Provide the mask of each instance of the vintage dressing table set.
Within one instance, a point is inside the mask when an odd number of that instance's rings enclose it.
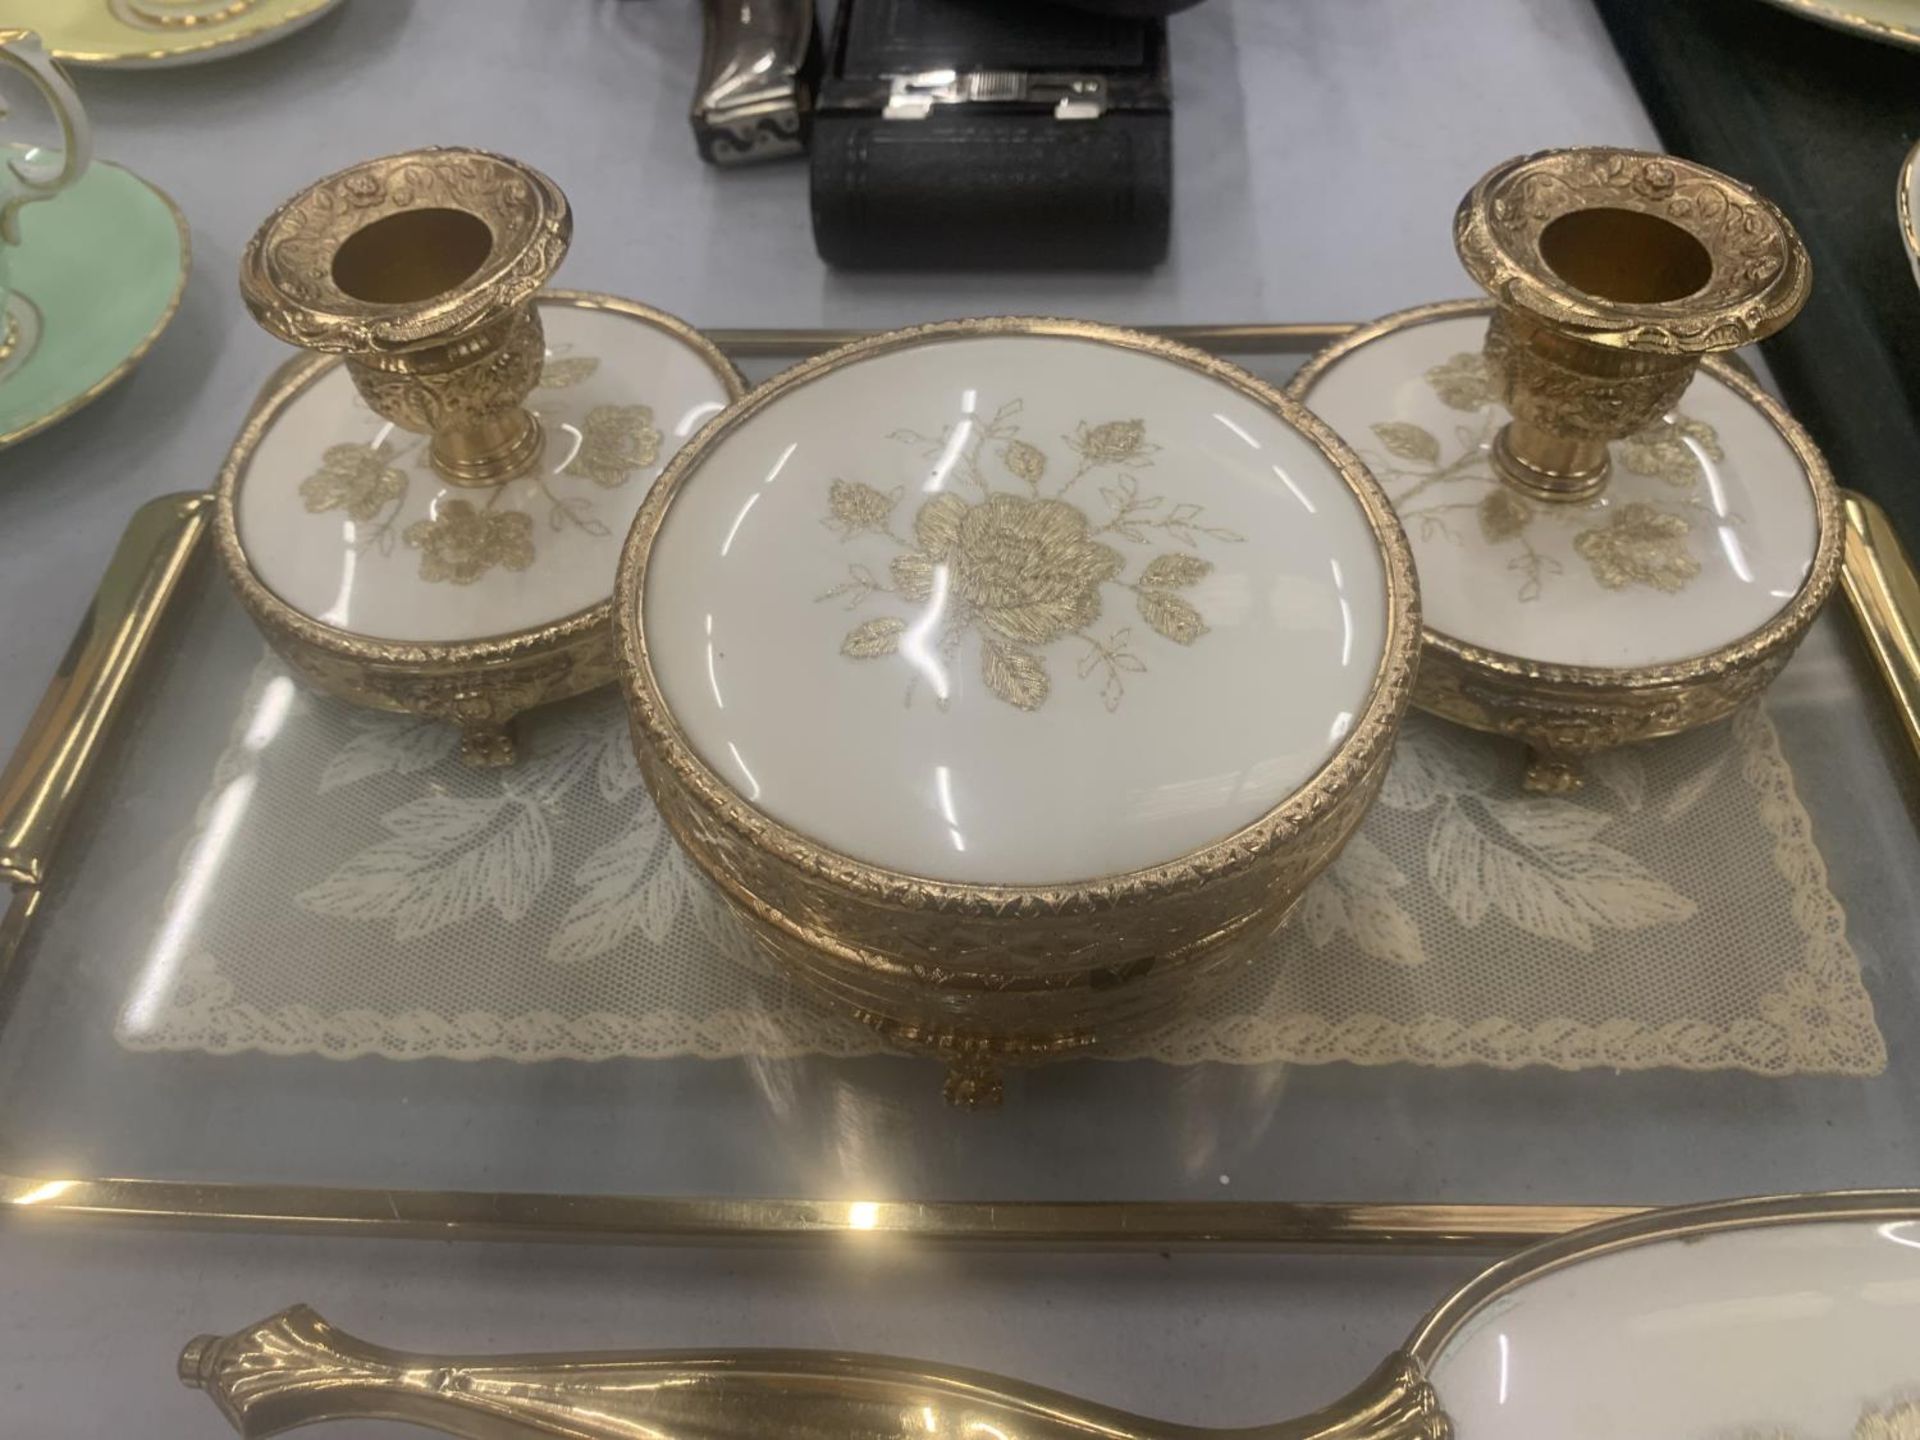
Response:
[[[1000,1061],[1071,1053],[1164,1021],[1273,930],[1346,841],[1378,789],[1405,704],[1527,742],[1531,788],[1578,786],[1582,756],[1722,719],[1775,675],[1836,584],[1839,498],[1811,441],[1744,373],[1709,356],[1762,337],[1791,319],[1810,287],[1805,251],[1779,211],[1724,176],[1665,157],[1610,150],[1555,151],[1498,167],[1463,202],[1456,231],[1463,262],[1496,302],[1436,306],[1365,327],[1309,363],[1286,397],[1234,367],[1163,340],[1069,320],[958,321],[873,337],[790,370],[751,393],[714,347],[682,323],[622,300],[541,290],[566,253],[568,202],[537,171],[482,152],[435,149],[373,161],[314,184],[263,224],[241,265],[248,308],[276,336],[326,354],[284,374],[247,423],[219,483],[218,554],[244,605],[295,670],[329,693],[458,725],[468,761],[512,764],[514,716],[621,677],[642,774],[675,836],[776,960],[901,1045],[947,1058],[954,1101],[997,1101]]]
[[[569,200],[538,170],[481,150],[429,149],[371,160],[315,182],[266,218],[240,260],[241,298],[268,332],[313,354],[282,367],[242,425],[217,485],[216,552],[240,602],[296,675],[337,698],[456,726],[468,764],[513,765],[522,713],[618,682],[642,775],[674,836],[776,962],[901,1046],[945,1058],[954,1102],[997,1103],[1001,1063],[1080,1052],[1168,1021],[1269,937],[1347,841],[1379,789],[1406,705],[1524,743],[1529,790],[1574,789],[1586,756],[1721,720],[1772,680],[1836,585],[1842,532],[1837,491],[1810,439],[1726,354],[1789,323],[1812,284],[1805,248],[1779,210],[1729,177],[1672,157],[1603,148],[1546,152],[1498,165],[1460,203],[1455,246],[1488,300],[1430,305],[1360,328],[1306,363],[1285,394],[1228,363],[1170,341],[1073,320],[943,322],[865,339],[788,370],[753,391],[716,346],[682,321],[624,298],[550,289],[574,231]],[[86,161],[85,118],[37,40],[15,35],[8,49],[60,110],[74,160],[16,167],[22,205],[72,181]],[[15,348],[58,347],[26,319]]]
[[[557,287],[577,223],[569,196],[531,164],[476,148],[424,148],[368,160],[309,183],[263,220],[239,259],[239,300],[292,354],[244,415],[202,512],[224,581],[303,695],[410,721],[442,788],[545,765],[529,735],[583,695],[617,696],[631,742],[591,763],[603,796],[637,790],[761,962],[898,1053],[938,1060],[955,1107],[1001,1106],[1009,1066],[1114,1051],[1180,1023],[1266,956],[1319,881],[1349,850],[1378,867],[1361,829],[1412,726],[1480,731],[1511,796],[1486,805],[1512,827],[1577,825],[1570,798],[1615,779],[1622,747],[1699,742],[1725,760],[1739,713],[1777,678],[1840,583],[1852,511],[1813,442],[1736,353],[1791,324],[1814,284],[1807,251],[1784,212],[1736,179],[1670,155],[1591,146],[1500,162],[1459,202],[1453,241],[1479,297],[1409,308],[1332,338],[1283,387],[1182,340],[1067,317],[946,320],[853,338],[750,386],[723,344],[642,301]],[[1251,1433],[1282,1439],[1541,1434],[1552,1418],[1506,1406],[1508,1345],[1548,1356],[1592,1439],[1764,1418],[1784,1433],[1836,1433],[1857,1398],[1913,1376],[1858,1287],[1911,1263],[1920,1203],[1909,1193],[1701,1207],[1607,1224],[1498,1265],[1447,1300],[1363,1390],[1321,1414]],[[444,1359],[368,1346],[300,1309],[186,1350],[180,1370],[247,1437],[345,1415],[408,1420],[473,1437],[806,1434],[1050,1437],[1200,1435],[976,1373],[793,1354]],[[85,112],[59,65],[179,65],[274,41],[320,18],[339,0],[14,0],[0,54],[58,116],[61,152],[10,146],[0,184],[0,447],[66,418],[135,366],[175,313],[188,269],[188,224],[158,189],[93,154]],[[1688,1375],[1724,1374],[1737,1339],[1705,1320],[1670,1351],[1645,1339],[1668,1303],[1731,1306],[1819,1293],[1833,1324],[1784,1323],[1760,1347],[1825,1346],[1833,1393],[1688,1387]],[[9,873],[29,878],[79,772],[54,758],[20,786],[0,835]],[[1903,1402],[1855,1435],[1920,1436],[1920,1411]],[[1556,855],[1614,865],[1588,835],[1560,835]],[[1645,1351],[1583,1373],[1616,1330]],[[1899,211],[1913,253],[1920,180],[1907,175]]]

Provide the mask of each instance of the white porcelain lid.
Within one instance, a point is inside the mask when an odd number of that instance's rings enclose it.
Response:
[[[694,457],[652,548],[643,600],[645,642],[662,695],[697,753],[749,803],[808,837],[864,862],[952,883],[1036,885],[1092,879],[1164,863],[1231,834],[1280,805],[1322,766],[1366,705],[1382,663],[1390,617],[1384,555],[1359,500],[1326,454],[1274,410],[1223,381],[1156,354],[1086,339],[1020,333],[927,339],[859,359],[777,395]]]
[[[391,641],[467,641],[507,635],[563,619],[609,599],[623,539],[652,482],[680,445],[729,401],[727,385],[702,352],[676,335],[630,314],[547,300],[541,306],[550,355],[541,386],[528,403],[546,425],[546,450],[539,468],[523,479],[480,488],[448,484],[429,465],[426,440],[380,419],[359,397],[342,365],[330,369],[279,414],[248,460],[234,499],[240,545],[259,580],[293,608],[325,624],[362,636]]]
[[[1444,1344],[1429,1375],[1460,1440],[1640,1440],[1909,1440],[1920,1426],[1920,1222],[1835,1221],[1748,1229],[1650,1243],[1577,1263],[1522,1284],[1474,1315]]]
[[[1566,665],[1637,668],[1682,660],[1726,647],[1767,624],[1794,600],[1813,563],[1819,539],[1816,500],[1801,460],[1764,413],[1703,368],[1677,408],[1654,428],[1612,447],[1613,471],[1601,496],[1584,503],[1530,501],[1494,478],[1487,451],[1508,413],[1493,401],[1480,353],[1488,319],[1481,313],[1429,320],[1391,331],[1337,359],[1313,381],[1305,402],[1353,445],[1393,499],[1414,550],[1428,630],[1507,655]]]

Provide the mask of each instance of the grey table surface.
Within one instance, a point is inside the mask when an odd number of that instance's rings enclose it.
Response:
[[[130,165],[174,194],[194,226],[195,272],[179,318],[137,374],[77,418],[0,455],[0,747],[17,739],[130,512],[149,495],[209,485],[253,390],[284,352],[245,318],[232,283],[238,253],[260,217],[306,179],[365,156],[430,143],[476,144],[521,156],[553,174],[574,200],[579,234],[562,283],[635,295],[702,325],[880,326],[963,314],[1049,311],[1123,322],[1355,319],[1464,290],[1447,224],[1458,195],[1492,162],[1517,151],[1575,142],[1654,144],[1653,131],[1585,0],[1215,0],[1175,22],[1177,217],[1173,259],[1147,276],[861,276],[830,273],[811,251],[803,166],[716,173],[696,161],[684,114],[700,37],[692,0],[351,0],[309,32],[249,56],[181,71],[80,76],[104,155]],[[1362,1376],[1472,1264],[1454,1259],[921,1255],[875,1247],[821,1252],[614,1250],[43,1228],[0,1224],[0,1435],[30,1437],[204,1437],[224,1431],[210,1406],[171,1382],[172,1355],[196,1331],[227,1331],[299,1299],[386,1343],[455,1349],[638,1346],[813,1345],[914,1355],[994,1369],[1178,1420],[1249,1424],[1319,1405]]]

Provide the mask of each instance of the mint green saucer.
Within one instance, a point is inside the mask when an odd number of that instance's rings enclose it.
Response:
[[[16,442],[74,413],[128,373],[147,352],[177,311],[190,264],[190,234],[184,218],[168,196],[120,166],[97,160],[77,184],[51,200],[26,206],[20,213],[22,242],[7,253],[15,299],[11,308],[16,349],[0,362],[0,448]],[[38,155],[28,147],[0,146],[0,164],[12,156]],[[4,346],[10,326],[0,317],[0,346]]]

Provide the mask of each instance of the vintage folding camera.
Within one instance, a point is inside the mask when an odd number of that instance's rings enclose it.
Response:
[[[1139,268],[1159,263],[1168,249],[1171,212],[1171,102],[1165,21],[1136,15],[1093,13],[1030,0],[841,0],[816,105],[812,138],[812,213],[817,248],[826,261],[847,268]]]

